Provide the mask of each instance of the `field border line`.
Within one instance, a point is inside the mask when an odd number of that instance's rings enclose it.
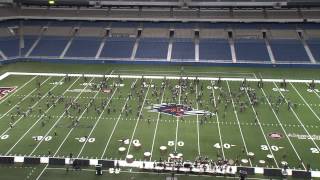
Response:
[[[150,79],[179,79],[183,79],[196,80],[194,79],[203,80],[208,80],[208,81],[212,80],[217,81],[215,80],[232,81],[243,81],[245,80],[249,82],[256,82],[260,81],[260,79],[254,78],[226,78],[220,77],[222,78],[216,77],[207,77],[187,76],[156,76],[150,75],[146,76],[142,75],[113,75],[93,74],[83,74],[63,73],[39,73],[19,72],[8,72],[9,75],[22,75],[27,76],[25,75],[40,76],[65,76],[67,75],[71,77],[83,77],[81,76],[90,77],[109,77],[114,78],[118,77],[125,78],[137,79],[141,78]],[[262,79],[263,82],[282,82],[285,80],[286,82],[299,83],[311,83],[313,80],[309,79],[271,79],[267,78],[269,79]],[[320,83],[320,80],[315,80],[314,79],[314,83]]]

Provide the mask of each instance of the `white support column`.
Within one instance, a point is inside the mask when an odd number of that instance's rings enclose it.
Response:
[[[5,60],[7,60],[7,58],[4,53],[0,50],[0,56]]]
[[[168,47],[167,57],[167,61],[171,61],[172,49],[172,40],[170,39]]]
[[[277,63],[276,62],[275,57],[274,59],[274,54],[273,53],[270,45],[267,39],[265,39],[265,42],[269,56],[270,59],[273,64]]]
[[[102,40],[98,50],[96,54],[95,59],[99,59],[102,51],[106,42],[106,38],[102,38],[104,39]]]
[[[137,38],[132,51],[131,58],[129,59],[134,60],[136,55],[136,54],[139,44],[140,38]]]
[[[26,57],[30,56],[30,55],[37,45],[41,39],[42,37],[42,35],[39,35],[39,36],[36,41],[35,41],[31,47],[27,52],[25,56]]]
[[[196,39],[195,42],[195,61],[198,62],[199,62],[199,39]]]
[[[73,41],[74,37],[72,37],[69,41],[61,54],[59,58],[61,59],[64,58],[64,57],[67,52]]]
[[[301,41],[308,56],[311,62],[311,63],[315,64],[316,62],[316,61],[308,45],[304,39],[301,39]]]
[[[230,51],[231,49],[232,62],[235,63],[237,62],[236,55],[236,53],[233,39],[229,39]]]

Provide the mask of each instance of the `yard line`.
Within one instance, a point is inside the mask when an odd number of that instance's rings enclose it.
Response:
[[[127,154],[128,156],[131,146],[135,133],[136,130],[141,116],[143,108],[144,108],[144,106],[149,90],[151,85],[150,85],[149,85],[145,96],[141,107],[140,110],[138,118],[137,118],[135,126],[131,137],[127,152]],[[152,79],[150,82],[150,84],[152,83]]]
[[[220,126],[219,117],[217,112],[215,115],[216,116],[216,120],[218,128],[220,142],[220,146],[222,149],[223,160],[224,159],[225,159],[224,147],[223,145],[221,133]],[[214,105],[216,108],[216,103],[214,89],[213,81],[211,81],[212,89],[213,99],[214,97],[213,101],[214,99]]]
[[[320,96],[317,92],[313,90],[313,91],[320,100]],[[309,85],[307,82],[304,84]]]
[[[310,106],[308,103],[300,93],[290,81],[290,84],[294,89],[300,97],[312,112],[316,117],[318,120],[319,122],[320,120],[320,118],[319,117]]]
[[[18,106],[18,104],[19,104],[27,98],[39,88],[36,88],[34,89],[29,93],[25,96],[11,108],[5,113],[0,117],[0,119],[1,119],[14,109],[14,108]],[[42,85],[52,77],[47,78],[45,81],[44,81],[40,84]]]
[[[104,156],[109,144],[114,133],[120,119],[127,103],[128,103],[129,99],[129,97],[127,97],[127,98],[118,117],[116,122],[110,135],[107,142],[102,154],[100,158],[101,159],[103,159]],[[132,83],[131,88],[131,90],[136,83],[138,79],[137,79]]]
[[[43,137],[46,137],[52,130],[56,125],[62,118],[64,115],[66,111],[63,112],[63,113],[55,123]],[[53,156],[54,157],[60,149],[66,140],[67,138],[73,130],[74,128],[73,126],[63,141],[60,145],[58,149],[56,151]],[[75,100],[79,98],[82,93],[89,85],[93,80],[95,78],[92,78],[89,82],[81,91],[78,95]],[[29,155],[30,156],[34,153],[37,148],[38,148],[45,138],[43,138],[37,145]],[[83,111],[81,115],[79,116],[77,120],[79,121],[82,117],[88,107],[88,105]],[[96,97],[99,92],[99,91],[94,95],[93,100]],[[71,105],[66,109],[68,110],[71,106]]]
[[[52,104],[38,119],[29,129],[25,132],[13,146],[7,151],[6,155],[8,155],[16,145],[20,142],[33,127],[39,122],[42,118],[53,106]],[[63,94],[65,94],[69,88],[71,88],[74,84],[80,77],[76,79],[77,80],[73,82]],[[55,102],[56,102],[59,100],[57,99]],[[41,142],[44,138],[40,141]]]
[[[309,132],[307,130],[304,125],[301,121],[300,119],[294,110],[290,107],[290,109],[293,113],[296,118],[299,122],[300,124],[303,128],[309,137],[309,138],[314,144],[318,150],[319,152],[320,150],[320,148],[319,147],[311,136]],[[281,91],[279,91],[279,92],[286,102],[287,104],[288,102],[287,100]],[[274,82],[273,82],[276,87],[278,88],[277,84]]]
[[[51,91],[59,85],[57,84],[55,85],[45,94],[33,105],[30,107],[33,108],[40,103],[40,101],[46,97],[47,97],[48,93],[49,92]],[[14,126],[24,117],[22,116],[12,124]],[[7,133],[10,129],[13,129],[9,127],[10,128],[6,128],[8,129],[4,131],[0,136],[0,137]],[[58,82],[60,82],[65,78],[63,78]]]
[[[248,154],[248,150],[246,144],[242,131],[238,117],[235,107],[233,99],[231,96],[231,92],[230,87],[228,81],[226,81],[229,93],[229,95],[231,99],[234,111],[235,117],[236,115],[237,122],[240,132],[244,146],[246,153],[247,154]],[[252,166],[252,163],[250,157],[249,160],[250,166]]]
[[[260,120],[257,115],[255,108],[253,106],[252,102],[250,98],[246,87],[245,86],[245,91],[251,105],[251,107],[254,112],[255,116],[257,120],[257,122],[259,126],[263,136],[266,142],[270,152],[272,155],[275,163],[277,167],[278,169],[279,167],[277,160],[276,160],[272,150],[268,141],[266,137],[263,129],[261,125]]]
[[[304,168],[305,170],[306,168],[306,167],[303,162],[301,158],[295,148],[290,138],[289,138],[287,133],[280,120],[278,116],[272,107],[272,106],[263,88],[261,88],[262,91],[264,96],[267,101],[269,106],[270,106],[271,109],[279,124],[283,131],[291,146],[299,160],[302,164]]]
[[[161,112],[159,112],[157,118],[156,126],[155,128],[155,132],[153,138],[151,150],[150,162],[151,161],[153,153],[154,145],[157,132],[159,120],[160,118]],[[160,104],[164,103],[163,102],[163,100],[166,88],[166,86],[165,84],[163,91]]]
[[[4,99],[1,100],[0,105],[4,102],[7,101],[5,100],[12,96],[17,92],[23,88],[32,81],[39,76],[34,76],[34,77],[30,79],[30,80],[25,83],[20,87],[16,90],[8,95],[9,96],[5,96]]]
[[[197,139],[198,151],[198,155],[201,155],[200,142],[200,137],[199,133],[200,135],[199,128],[199,116],[197,113],[196,117],[197,121]],[[199,110],[198,101],[198,86],[196,82],[196,104],[197,110]]]
[[[113,93],[109,99],[107,103],[104,107],[98,118],[95,123],[88,136],[82,146],[79,153],[78,152],[77,159],[80,156],[85,146],[88,141],[88,140],[91,136],[91,135],[95,129],[101,118],[107,106],[108,106],[114,95],[118,89],[118,86],[113,92]]]
[[[177,145],[178,132],[179,124],[179,118],[177,115],[176,122],[176,127],[175,142],[175,151],[176,153]],[[180,87],[179,92],[179,96],[178,103],[180,106],[181,100],[181,82],[179,82],[179,89]],[[182,78],[179,79],[182,80]]]

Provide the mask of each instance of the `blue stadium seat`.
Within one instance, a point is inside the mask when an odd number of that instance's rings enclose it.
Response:
[[[166,59],[168,50],[169,39],[165,38],[142,38],[141,40],[140,38],[139,44],[136,55],[136,58],[141,58],[160,59]]]
[[[200,39],[199,50],[199,59],[202,60],[230,60],[230,62],[232,58],[231,56],[231,52],[229,43],[227,39]]]
[[[130,58],[132,53],[133,48],[135,43],[136,38],[131,38],[125,37],[119,38],[109,37],[111,38],[107,38],[103,49],[101,53],[100,57],[115,58]]]
[[[174,60],[194,60],[195,58],[195,45],[192,39],[178,38],[174,40],[172,47],[172,54],[171,59]]]
[[[65,56],[68,57],[95,57],[101,43],[101,38],[91,37],[76,37],[73,41],[68,50]]]
[[[27,53],[30,49],[38,37],[34,36],[25,36],[24,39],[24,48],[21,48],[21,55],[23,56],[27,54]]]
[[[238,61],[270,61],[269,55],[267,49],[267,48],[263,39],[238,39],[235,41],[235,45],[236,57]]]
[[[309,39],[311,40],[307,40],[307,43],[315,59],[320,62],[320,39]]]
[[[31,54],[31,56],[51,56],[56,57],[60,56],[67,44],[70,38],[68,37],[62,37],[44,36],[46,37],[42,37],[42,38],[37,45],[33,50]]]
[[[0,40],[0,50],[6,55],[4,56],[10,57],[14,57],[19,56],[19,38],[15,37],[1,37]]]
[[[303,45],[299,40],[291,39],[273,39],[269,41],[276,61],[310,61],[308,56],[305,50]]]

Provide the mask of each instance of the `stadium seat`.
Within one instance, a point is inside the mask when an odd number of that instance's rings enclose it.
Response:
[[[199,50],[199,55],[200,61],[203,60],[231,60],[232,59],[231,54],[230,46],[229,45],[228,40],[224,39],[200,39]]]
[[[67,52],[65,56],[68,57],[95,57],[101,43],[101,38],[89,37],[76,37],[72,42],[72,43]]]
[[[69,40],[69,38],[67,37],[61,37],[45,36],[47,37],[42,37],[42,38],[37,45],[33,50],[31,54],[31,56],[51,56],[56,57],[60,56],[67,44]]]
[[[141,58],[160,59],[166,59],[167,57],[168,48],[169,40],[165,38],[142,38],[141,40],[140,38],[138,49],[137,48],[136,58]]]
[[[235,41],[235,45],[236,55],[238,61],[270,61],[269,55],[267,49],[267,48],[263,39],[239,39]]]
[[[269,41],[276,61],[293,61],[297,62],[298,61],[302,61],[307,62],[305,61],[310,61],[302,43],[298,40],[292,39],[273,39]]]
[[[6,55],[4,56],[11,57],[15,57],[19,56],[19,38],[15,37],[1,37],[0,40],[0,50]]]
[[[38,37],[32,36],[25,36],[24,39],[24,46],[25,47],[21,48],[21,55],[24,56],[26,55],[34,43]]]
[[[315,60],[320,62],[320,39],[309,39],[311,40],[307,40],[307,43],[315,59]]]
[[[195,45],[192,39],[178,38],[180,39],[175,39],[173,43],[172,50],[172,60],[185,60],[194,61],[195,57]]]
[[[101,53],[100,57],[111,58],[130,58],[132,53],[133,47],[135,42],[135,38],[127,38],[129,37],[122,38],[124,37],[120,38],[111,37],[106,39],[105,45]]]

